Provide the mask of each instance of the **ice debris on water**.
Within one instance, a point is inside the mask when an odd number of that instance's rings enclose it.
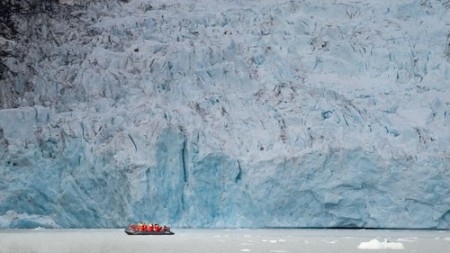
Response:
[[[404,248],[403,244],[400,242],[391,242],[385,239],[385,240],[381,242],[376,239],[373,239],[367,242],[361,242],[357,248],[360,249],[377,250],[384,249],[399,250],[403,250]]]

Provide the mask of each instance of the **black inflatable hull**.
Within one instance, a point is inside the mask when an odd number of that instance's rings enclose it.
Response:
[[[125,233],[129,235],[172,235],[176,234],[171,231],[162,231],[158,232],[154,231],[137,231],[126,229],[125,228]]]

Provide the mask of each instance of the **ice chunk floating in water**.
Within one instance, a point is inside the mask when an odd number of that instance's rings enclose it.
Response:
[[[382,242],[381,242],[376,239],[373,239],[367,242],[361,242],[358,247],[358,249],[366,249],[370,250],[385,249],[399,250],[403,250],[404,248],[403,244],[400,242],[390,242],[386,240]]]

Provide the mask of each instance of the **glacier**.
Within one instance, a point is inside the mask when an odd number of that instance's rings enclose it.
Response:
[[[143,0],[63,0],[47,1],[28,0],[2,2],[0,44],[0,228],[81,228],[120,227],[132,222],[160,222],[176,227],[210,228],[271,227],[402,228],[450,229],[450,5],[448,1],[426,0],[373,1],[365,0],[279,0],[275,1]]]

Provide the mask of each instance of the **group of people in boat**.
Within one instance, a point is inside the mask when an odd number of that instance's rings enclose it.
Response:
[[[165,225],[161,227],[159,224],[155,224],[147,223],[149,224],[143,223],[138,223],[137,225],[135,224],[131,224],[129,227],[130,230],[134,231],[145,232],[143,231],[152,232],[169,232],[170,230],[170,228],[169,227]]]

